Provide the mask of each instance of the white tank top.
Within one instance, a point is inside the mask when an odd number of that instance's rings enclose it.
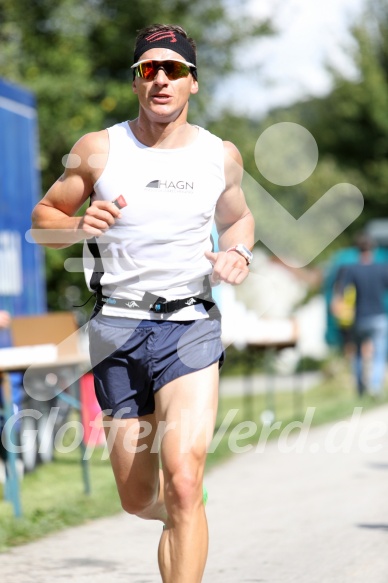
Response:
[[[211,273],[212,267],[204,252],[212,249],[211,234],[217,200],[225,188],[224,153],[222,140],[202,128],[198,128],[197,138],[187,147],[175,149],[161,149],[144,146],[136,139],[127,121],[108,128],[110,146],[108,159],[104,170],[95,184],[91,200],[114,200],[123,195],[127,206],[121,210],[122,218],[116,221],[114,226],[96,240],[101,260],[96,263],[86,243],[84,250],[84,264],[86,281],[90,289],[94,291],[94,282],[100,282],[102,294],[116,298],[140,300],[147,291],[170,300],[201,294],[203,290],[204,277]],[[102,312],[108,315],[147,319],[187,320],[207,317],[207,313],[201,304],[187,307],[171,314],[161,315],[146,311],[112,307],[105,304]]]

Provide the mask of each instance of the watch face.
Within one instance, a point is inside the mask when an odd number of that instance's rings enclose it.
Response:
[[[236,251],[238,251],[246,260],[248,264],[252,261],[253,255],[249,249],[242,244],[238,244],[237,246],[236,244]]]

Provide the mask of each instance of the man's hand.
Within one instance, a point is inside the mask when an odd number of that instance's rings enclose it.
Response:
[[[213,265],[213,271],[210,277],[210,281],[212,285],[217,285],[222,282],[225,282],[234,285],[242,283],[249,273],[249,269],[244,258],[233,250],[229,252],[220,252],[216,253],[212,252],[205,252],[205,255]]]
[[[113,202],[98,200],[93,202],[91,206],[89,206],[79,224],[79,228],[83,230],[85,239],[88,239],[92,237],[99,237],[109,229],[115,223],[116,219],[121,218],[121,213],[120,211]]]
[[[0,328],[7,328],[9,327],[11,322],[11,318],[10,314],[6,311],[2,310],[0,310]]]

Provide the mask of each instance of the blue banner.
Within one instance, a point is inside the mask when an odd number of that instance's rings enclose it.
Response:
[[[30,92],[0,79],[0,309],[7,310],[14,315],[43,313],[46,309],[45,281],[43,253],[39,246],[26,242],[25,234],[31,226],[31,211],[40,198],[41,191],[39,165],[38,130],[35,96]]]

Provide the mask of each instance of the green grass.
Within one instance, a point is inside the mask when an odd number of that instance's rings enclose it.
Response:
[[[80,458],[80,449],[73,452],[64,454],[56,453],[54,463],[39,466],[35,471],[26,475],[20,484],[21,488],[21,503],[23,515],[21,518],[14,518],[11,504],[4,502],[0,502],[0,551],[4,551],[11,546],[21,544],[38,538],[66,527],[80,524],[92,519],[113,514],[119,512],[121,508],[114,481],[109,461],[101,461],[101,449],[97,450],[89,463],[89,468],[92,493],[85,496],[82,476]]]
[[[108,460],[101,460],[102,448],[96,448],[89,462],[91,489],[90,496],[84,493],[79,449],[67,454],[56,453],[54,462],[40,466],[33,473],[27,474],[21,482],[21,502],[23,514],[22,518],[14,518],[11,504],[4,502],[0,485],[0,551],[4,551],[10,547],[34,540],[66,527],[80,524],[90,520],[119,512],[121,508],[109,462]],[[234,437],[239,447],[256,444],[262,431],[261,415],[264,410],[272,409],[275,414],[275,421],[281,421],[281,428],[271,434],[271,438],[276,438],[287,423],[296,420],[302,421],[308,407],[315,407],[312,426],[340,419],[352,415],[354,408],[358,406],[368,409],[377,405],[371,398],[360,400],[355,395],[349,375],[344,372],[323,382],[315,388],[303,394],[296,386],[294,392],[280,393],[275,390],[274,395],[269,394],[240,397],[221,397],[216,428],[216,435],[231,410],[235,410],[233,420],[227,428],[217,448],[208,455],[207,470],[232,456],[228,441]],[[245,430],[240,424],[244,421],[252,421],[251,426],[258,429],[249,438],[242,436]]]
[[[278,421],[281,425],[278,430],[272,431],[268,439],[277,439],[284,428],[293,421],[303,422],[308,408],[313,408],[311,426],[315,426],[349,417],[353,414],[355,407],[363,407],[363,412],[382,403],[366,396],[361,399],[355,394],[352,378],[346,370],[336,371],[335,376],[331,376],[312,389],[304,392],[296,385],[292,392],[278,392],[275,387],[273,391],[258,395],[246,395],[242,397],[224,397],[220,402],[215,431],[215,435],[231,410],[238,410],[225,432],[222,440],[216,450],[208,454],[207,465],[208,470],[233,455],[228,442],[233,431],[234,433],[231,438],[238,448],[257,444],[263,431],[263,424],[261,420],[261,415],[266,409],[274,412],[274,423]],[[238,425],[251,420],[251,427],[257,426],[257,430],[254,434],[244,438],[243,432],[247,430],[240,425],[241,434],[239,438]]]

